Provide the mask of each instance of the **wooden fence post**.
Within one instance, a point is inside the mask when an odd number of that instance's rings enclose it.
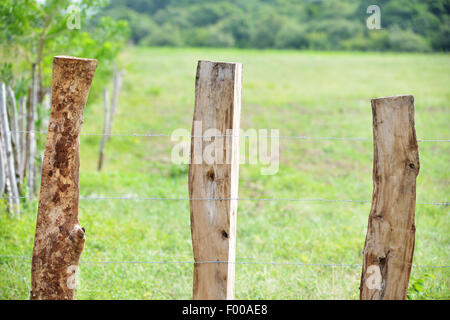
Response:
[[[8,179],[6,185],[9,190],[9,199],[8,203],[11,214],[20,214],[20,203],[15,171],[14,156],[12,146],[11,131],[9,126],[7,109],[6,94],[6,88],[4,83],[0,83],[0,110],[1,130],[1,134],[3,141],[6,158],[7,177]]]
[[[193,299],[234,299],[236,228],[239,164],[239,134],[241,103],[241,81],[242,65],[237,63],[224,63],[205,61],[199,61],[197,67],[195,97],[195,105],[191,143],[191,161],[189,169],[189,186],[192,240],[194,257],[196,262],[203,262],[208,261],[213,263],[194,263]],[[213,161],[206,155],[214,142],[215,146]],[[223,137],[205,138],[212,135],[227,135],[227,143],[223,143]],[[205,145],[203,141],[214,140],[209,145]],[[220,200],[203,200],[209,198]]]
[[[26,162],[27,169],[27,173],[28,197],[34,197],[35,193],[36,177],[35,158],[36,150],[35,127],[35,123],[37,116],[38,90],[38,76],[37,67],[34,63],[32,68],[33,72],[33,78],[29,108],[28,116],[27,129],[27,164]]]
[[[98,167],[98,171],[101,171],[103,165],[104,155],[104,150],[108,132],[109,124],[109,108],[108,91],[106,87],[104,89],[104,115],[103,134],[101,140],[99,154]]]
[[[15,172],[16,176],[16,180],[20,180],[20,166],[21,154],[20,137],[18,121],[18,114],[16,104],[16,100],[15,95],[11,87],[8,85],[7,90],[10,101],[8,111],[10,123],[11,134],[11,138],[14,156]],[[17,184],[20,185],[20,183]]]
[[[6,175],[6,162],[5,158],[6,158],[4,150],[3,142],[3,138],[0,129],[0,196],[2,196],[4,192],[5,189],[7,176]]]
[[[5,189],[7,176],[6,173],[7,169],[6,168],[6,153],[4,150],[3,137],[1,127],[1,123],[0,126],[0,196],[2,196]]]
[[[25,131],[27,130],[26,125],[26,102],[27,104],[26,95],[19,100],[19,127],[20,135],[21,155],[19,173],[19,182],[22,186],[25,175],[26,171],[27,146],[26,143],[26,138],[27,136]]]
[[[52,90],[52,105],[44,156],[38,212],[32,262],[31,285],[31,299],[73,299],[75,288],[74,282],[81,253],[85,242],[84,229],[80,227],[78,219],[79,184],[79,136],[83,117],[83,113],[96,67],[98,62],[93,59],[85,59],[70,57],[58,56],[53,59]]]
[[[414,221],[416,197],[416,178],[419,172],[419,155],[414,123],[414,98],[410,95],[372,99],[374,148],[373,181],[374,187],[365,245],[360,290],[360,298],[366,300],[405,299],[407,292],[413,257],[415,238],[415,226]]]
[[[114,72],[113,79],[112,97],[111,102],[109,116],[108,127],[106,139],[110,140],[112,132],[114,118],[118,103],[118,100],[119,94],[122,84],[123,77],[125,73],[124,71],[119,71],[118,72],[117,67]]]

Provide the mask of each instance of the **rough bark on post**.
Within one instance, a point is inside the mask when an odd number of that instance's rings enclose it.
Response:
[[[374,147],[373,180],[374,189],[365,245],[360,290],[360,298],[366,300],[380,300],[405,299],[407,292],[413,257],[415,238],[415,226],[414,221],[416,197],[416,179],[419,172],[419,155],[414,123],[414,98],[410,95],[372,99]]]
[[[20,204],[15,171],[13,150],[12,149],[11,134],[8,120],[6,100],[6,91],[5,84],[1,82],[0,87],[0,107],[1,129],[1,134],[6,154],[6,163],[8,182],[6,185],[9,192],[9,209],[12,214],[20,214]]]
[[[222,63],[206,61],[199,61],[197,69],[195,97],[195,105],[191,143],[191,161],[189,169],[189,185],[192,243],[195,262],[201,262],[194,265],[193,299],[234,299],[236,228],[239,164],[239,136],[241,101],[241,81],[242,65],[237,63]],[[227,136],[225,144],[222,134]],[[213,140],[208,145],[203,142]],[[206,261],[214,263],[200,263]],[[211,151],[212,144],[215,150]]]
[[[52,88],[52,105],[44,156],[38,212],[32,262],[31,289],[31,299],[73,299],[75,288],[74,283],[81,253],[85,242],[84,229],[80,227],[78,219],[79,184],[79,136],[83,119],[83,113],[97,64],[96,60],[60,56],[53,59]]]
[[[108,91],[106,87],[104,89],[104,126],[103,133],[101,141],[99,154],[98,171],[101,171],[103,163],[104,157],[104,152],[105,144],[107,139],[109,116],[109,108],[108,95]]]

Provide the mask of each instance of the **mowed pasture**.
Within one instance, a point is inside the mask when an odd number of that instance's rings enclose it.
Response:
[[[191,129],[194,104],[195,72],[198,59],[243,63],[243,79],[241,129],[279,129],[282,136],[369,138],[361,141],[280,139],[280,166],[276,175],[260,175],[261,165],[240,164],[239,196],[245,198],[307,198],[368,200],[369,202],[238,201],[236,262],[250,262],[236,265],[236,299],[358,299],[361,268],[362,256],[372,193],[372,118],[370,98],[401,94],[413,94],[415,98],[415,120],[418,139],[448,139],[450,135],[450,54],[351,53],[204,49],[137,48],[129,48],[120,58],[120,67],[126,70],[117,113],[114,122],[113,133],[171,133],[177,128]],[[192,263],[141,263],[146,262],[184,262],[193,260],[190,231],[189,200],[155,200],[93,199],[101,197],[143,198],[147,197],[188,198],[187,178],[188,166],[172,164],[171,151],[176,142],[165,136],[155,137],[113,136],[107,144],[103,170],[99,174],[97,167],[100,136],[82,135],[81,140],[81,196],[94,198],[80,201],[80,223],[86,230],[86,245],[82,255],[77,299],[190,299],[192,295]],[[450,218],[448,206],[416,204],[416,240],[414,264],[421,266],[450,266]],[[450,170],[450,144],[446,142],[419,142],[420,172],[417,181],[417,202],[448,202]],[[31,257],[32,253],[38,200],[26,204],[20,221],[7,216],[4,203],[0,203],[0,254]],[[28,299],[29,293],[31,259],[0,257],[0,299]],[[417,299],[450,299],[450,268],[416,268],[412,270],[409,298]],[[103,133],[103,102],[89,100],[81,133]],[[260,262],[295,262],[300,264],[264,264]]]

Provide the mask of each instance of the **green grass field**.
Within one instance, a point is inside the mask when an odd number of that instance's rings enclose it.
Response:
[[[198,49],[130,48],[121,57],[121,67],[127,70],[113,131],[117,133],[169,133],[178,128],[190,129],[193,115],[195,74],[197,59],[243,62],[243,83],[241,125],[243,129],[276,128],[283,135],[325,137],[353,137],[372,138],[372,119],[370,98],[400,94],[414,94],[417,137],[423,139],[449,139],[450,114],[450,54],[339,53]],[[310,264],[361,264],[370,203],[289,202],[285,201],[239,201],[237,233],[237,261],[300,262]],[[189,261],[193,259],[190,232],[189,201],[172,201],[80,200],[80,222],[86,229],[86,246],[81,258],[85,261]],[[239,196],[259,198],[314,198],[370,200],[372,193],[372,141],[280,140],[280,166],[277,175],[262,176],[259,166],[244,164],[240,167]],[[100,136],[81,136],[81,196],[188,197],[187,166],[171,164],[171,148],[176,144],[167,137],[114,137],[108,142],[104,169],[100,174],[96,170]],[[347,266],[321,266],[238,264],[236,268],[236,299],[358,299],[361,267]],[[193,264],[157,264],[81,263],[80,268],[80,284],[76,299],[191,299]],[[445,206],[416,205],[416,241],[414,265],[450,265],[449,209]],[[421,169],[418,179],[417,202],[448,202],[450,147],[448,142],[420,142],[419,146]],[[30,257],[32,253],[37,201],[26,205],[21,220],[8,218],[2,203],[0,219],[0,254]],[[410,297],[416,299],[450,299],[450,268],[412,268]],[[0,299],[27,299],[31,260],[4,258],[0,259]],[[82,133],[101,133],[103,118],[102,100],[87,104]]]

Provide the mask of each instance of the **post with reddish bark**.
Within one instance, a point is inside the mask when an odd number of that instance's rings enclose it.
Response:
[[[97,60],[58,56],[53,59],[52,90],[52,103],[43,163],[39,203],[32,262],[31,281],[31,299],[60,299],[69,300],[74,298],[76,273],[81,253],[85,243],[84,228],[80,227],[78,219],[79,184],[79,136],[83,117],[83,113],[97,64]]]

